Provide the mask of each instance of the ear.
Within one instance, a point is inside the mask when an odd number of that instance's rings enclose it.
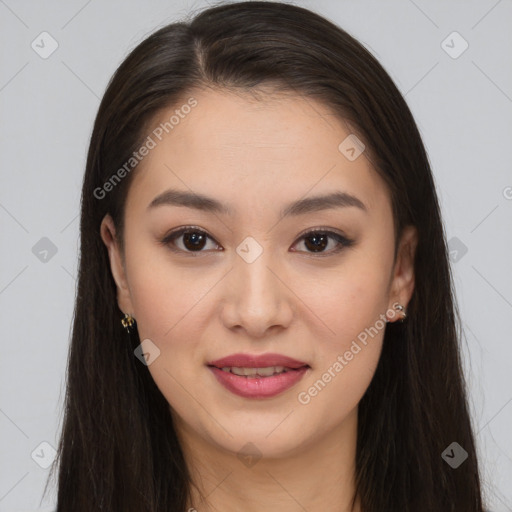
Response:
[[[414,289],[415,278],[414,271],[414,262],[416,249],[418,241],[417,229],[411,225],[405,227],[402,234],[397,253],[390,290],[390,298],[391,302],[388,308],[393,309],[393,304],[397,302],[403,306],[406,311]],[[395,321],[400,319],[400,315],[396,315]]]
[[[119,308],[122,312],[132,314],[133,310],[131,298],[126,276],[125,266],[123,260],[116,237],[116,232],[114,222],[108,213],[103,219],[101,223],[100,230],[101,237],[108,250],[110,262],[111,271],[117,287],[117,299]]]

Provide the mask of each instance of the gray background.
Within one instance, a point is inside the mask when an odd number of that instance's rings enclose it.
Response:
[[[73,309],[78,248],[78,221],[80,188],[92,123],[108,80],[127,52],[152,31],[208,4],[204,2],[166,1],[30,1],[0,0],[0,170],[0,221],[2,240],[0,267],[0,307],[2,339],[0,366],[0,512],[52,510],[52,500],[39,502],[49,470],[40,466],[51,459],[51,448],[41,442],[57,447],[65,386],[65,368]],[[488,503],[493,512],[512,511],[512,342],[512,273],[509,266],[512,249],[512,58],[512,4],[510,0],[453,1],[399,0],[383,2],[373,1],[324,0],[295,2],[321,13],[354,35],[378,58],[404,94],[420,128],[435,175],[450,248],[457,295],[464,324],[463,354],[470,391],[470,398]],[[49,36],[39,36],[46,30],[59,46],[46,60],[39,55],[52,48]],[[465,40],[470,46],[460,55]]]

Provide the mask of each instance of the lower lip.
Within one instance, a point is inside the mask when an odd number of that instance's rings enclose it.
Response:
[[[228,390],[237,395],[247,398],[269,398],[277,395],[290,388],[302,379],[309,367],[303,367],[295,370],[291,370],[273,376],[265,377],[249,377],[239,376],[232,373],[224,371],[216,367],[209,367],[219,382]]]

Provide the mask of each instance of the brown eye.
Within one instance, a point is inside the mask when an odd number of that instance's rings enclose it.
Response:
[[[204,246],[206,241],[206,237],[202,234],[197,232],[188,232],[183,234],[183,245],[189,250],[195,251],[196,250],[201,250]]]
[[[318,253],[321,255],[326,255],[339,252],[344,248],[351,246],[354,242],[340,234],[332,231],[314,230],[316,231],[310,231],[302,236],[299,240],[304,240],[304,246],[307,248],[305,252],[314,253]],[[329,245],[331,240],[335,241],[331,245],[331,249],[325,250]]]
[[[168,246],[172,251],[190,254],[206,252],[210,249],[217,249],[220,247],[213,238],[201,229],[190,226],[181,228],[167,235],[161,242],[164,245]],[[305,245],[305,250],[297,251],[322,256],[326,256],[337,253],[343,249],[352,245],[354,241],[349,239],[342,235],[333,231],[316,229],[318,230],[312,230],[305,234],[299,239]],[[209,240],[213,243],[213,247],[207,248]]]
[[[207,233],[199,229],[191,227],[186,227],[173,232],[166,236],[161,242],[164,245],[168,245],[170,249],[176,252],[194,253],[207,252],[202,250],[207,246],[208,240],[213,240]],[[214,243],[213,246],[218,248],[218,244]]]
[[[323,251],[328,244],[329,240],[328,236],[322,233],[318,234],[314,234],[305,238],[305,244],[308,250],[310,250],[314,252]]]

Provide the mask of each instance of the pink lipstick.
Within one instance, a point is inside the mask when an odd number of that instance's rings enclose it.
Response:
[[[301,379],[310,367],[307,363],[282,355],[273,353],[257,355],[238,353],[207,363],[207,365],[217,379],[226,389],[239,396],[256,399],[269,398],[277,395],[292,387]]]

